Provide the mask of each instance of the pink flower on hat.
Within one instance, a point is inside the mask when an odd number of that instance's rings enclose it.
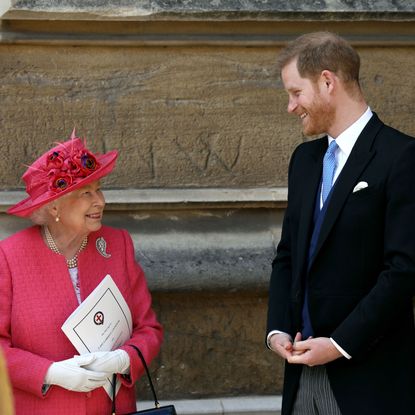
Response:
[[[72,149],[64,146],[62,150],[52,150],[46,157],[46,165],[42,167],[46,174],[48,180],[50,180],[49,185],[49,190],[56,192],[60,192],[65,190],[73,184],[80,181],[76,179],[82,179],[88,176],[99,168],[101,166],[92,153],[84,149]]]
[[[46,167],[49,168],[60,168],[62,165],[64,160],[62,155],[60,151],[53,151],[47,156],[46,161]]]
[[[57,172],[56,174],[52,175],[51,181],[49,185],[49,189],[55,192],[60,192],[65,190],[72,185],[73,181],[73,179],[71,175],[61,172]]]
[[[90,152],[86,151],[82,151],[81,154],[78,154],[74,156],[74,158],[82,173],[83,172],[86,176],[88,175],[92,172],[99,168],[99,164],[96,159]]]

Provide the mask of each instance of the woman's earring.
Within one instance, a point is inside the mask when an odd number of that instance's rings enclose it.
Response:
[[[57,217],[56,215],[55,222],[59,222],[60,219],[58,215]]]

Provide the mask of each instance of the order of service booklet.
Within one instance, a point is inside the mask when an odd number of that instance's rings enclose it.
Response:
[[[132,319],[130,310],[124,298],[110,275],[107,274],[100,283],[67,319],[61,328],[78,352],[82,354],[99,351],[109,351],[117,349],[122,345],[131,337],[132,331]],[[112,375],[108,377],[104,389],[112,399]],[[116,391],[118,392],[121,383],[118,380]]]

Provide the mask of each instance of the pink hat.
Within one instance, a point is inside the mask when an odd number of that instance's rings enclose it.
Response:
[[[26,192],[30,196],[8,209],[7,213],[27,218],[35,210],[45,204],[101,178],[110,173],[114,167],[118,152],[114,150],[102,155],[95,155],[90,152],[80,138],[76,137],[74,130],[69,141],[61,143],[44,154],[35,161],[26,171],[22,177],[26,184]]]

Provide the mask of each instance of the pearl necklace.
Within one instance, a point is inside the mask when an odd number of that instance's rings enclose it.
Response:
[[[54,252],[58,254],[63,255],[62,254],[57,246],[55,241],[52,236],[47,226],[43,226],[43,231],[48,247]],[[74,257],[70,259],[66,259],[66,261],[68,268],[77,268],[78,264],[78,255],[86,246],[88,242],[88,236],[85,236],[85,237],[82,242],[80,247]]]

